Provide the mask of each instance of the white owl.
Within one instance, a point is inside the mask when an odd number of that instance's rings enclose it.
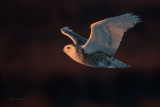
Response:
[[[129,30],[128,29],[133,27],[136,23],[140,22],[140,19],[135,15],[130,14],[132,13],[128,13],[122,15],[105,19],[94,23],[90,25],[91,31],[90,36],[88,40],[85,38],[75,33],[70,29],[67,27],[63,27],[61,30],[62,33],[72,39],[72,40],[74,44],[70,44],[65,46],[63,50],[63,51],[75,61],[84,65],[92,67],[101,67],[114,68],[118,67],[119,68],[126,67],[130,67],[130,66],[114,58],[114,55],[119,46],[123,35],[125,31]]]

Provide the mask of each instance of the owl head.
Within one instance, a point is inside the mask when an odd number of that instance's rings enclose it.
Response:
[[[76,46],[72,45],[74,44],[68,44],[70,45],[66,45],[63,50],[66,54],[74,60],[77,60],[77,55]]]

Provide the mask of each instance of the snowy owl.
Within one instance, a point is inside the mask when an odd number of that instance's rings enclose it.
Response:
[[[119,46],[123,35],[125,31],[126,31],[130,28],[134,27],[135,24],[139,22],[140,22],[140,20],[137,16],[130,13],[128,13],[122,15],[105,19],[94,23],[90,25],[91,31],[90,36],[88,40],[85,38],[75,33],[70,29],[67,27],[65,27],[61,28],[61,32],[65,35],[69,37],[73,42],[73,44],[66,45],[63,50],[65,53],[75,61],[81,64],[92,67],[98,67],[117,68],[130,67],[130,65],[128,65],[114,58],[114,55]]]

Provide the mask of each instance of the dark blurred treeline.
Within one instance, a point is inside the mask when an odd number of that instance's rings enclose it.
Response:
[[[159,31],[160,17],[160,1],[156,0],[136,0],[132,1],[126,0],[67,0],[69,1],[61,0],[1,0],[0,3],[0,107],[78,107],[160,107],[160,71],[160,41]],[[143,22],[138,24],[133,28],[126,32],[122,42],[116,54],[116,58],[132,66],[131,68],[123,69],[115,69],[91,68],[79,64],[70,59],[63,51],[63,47],[73,42],[69,39],[60,33],[60,28],[67,25],[77,33],[87,38],[90,36],[90,24],[92,23],[106,18],[120,15],[126,13],[132,13],[140,16]]]

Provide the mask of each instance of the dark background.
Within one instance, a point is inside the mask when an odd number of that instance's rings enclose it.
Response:
[[[79,1],[73,0],[16,0],[1,0],[0,3],[0,107],[160,107],[160,72],[157,70],[160,70],[160,37],[159,33],[160,29],[159,25],[160,23],[160,0],[80,0]],[[68,44],[73,43],[70,39],[60,33],[60,27],[68,26],[76,32],[84,37],[88,38],[90,33],[90,24],[92,23],[106,18],[120,15],[125,13],[133,13],[140,16],[143,22],[138,24],[133,28],[126,32],[122,42],[116,54],[116,58],[132,66],[131,68],[119,69],[93,68],[87,67],[77,63],[70,59],[63,51],[63,47]]]

